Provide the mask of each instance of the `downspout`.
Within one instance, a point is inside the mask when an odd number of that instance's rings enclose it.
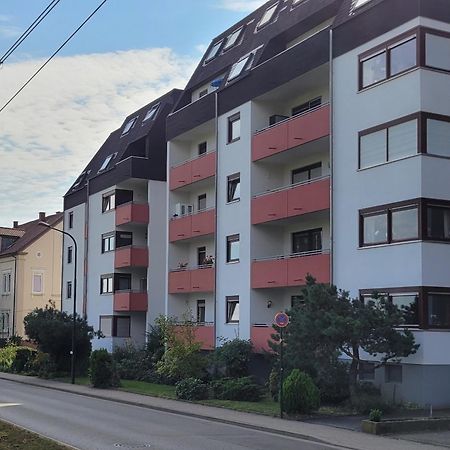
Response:
[[[13,298],[12,319],[12,336],[14,336],[16,327],[15,328],[16,314],[16,298],[17,292],[16,294],[17,286],[17,280],[16,282],[17,276],[17,257],[16,255],[12,255],[15,261],[14,272],[14,291]]]
[[[85,243],[84,248],[84,260],[82,265],[83,267],[83,276],[82,278],[84,282],[83,291],[82,308],[83,318],[87,320],[87,301],[88,279],[88,258],[89,236],[89,180],[88,178],[86,188],[86,205],[85,209],[86,213],[85,215],[84,238]],[[78,270],[78,268],[75,269]]]
[[[329,85],[330,101],[329,99],[330,109],[329,117],[330,125],[330,148],[329,152],[330,160],[330,283],[333,284],[334,280],[334,218],[333,220],[334,212],[334,167],[333,134],[333,105],[334,107],[333,96],[334,92],[333,87],[333,30],[330,28],[329,39]]]
[[[217,273],[218,261],[217,257],[218,251],[218,221],[217,217],[218,207],[218,184],[219,162],[219,155],[218,118],[218,96],[219,86],[215,92],[215,144],[216,148],[215,169],[216,173],[215,174],[215,228],[214,251],[215,258],[214,265],[214,289],[213,293],[214,313],[214,322],[213,326],[215,343],[214,347],[218,346],[217,345],[217,338],[216,334],[217,328],[217,283],[218,277]]]
[[[61,268],[60,289],[60,310],[62,313],[63,309],[63,305],[64,285],[64,246],[65,248],[64,241],[64,236],[65,238],[64,234],[62,237],[61,250]],[[66,215],[64,210],[63,215],[63,230],[65,230],[65,219]]]

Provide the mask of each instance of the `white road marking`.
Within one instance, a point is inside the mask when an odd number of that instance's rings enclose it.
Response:
[[[17,403],[0,403],[0,408],[5,407],[20,406],[23,404]]]

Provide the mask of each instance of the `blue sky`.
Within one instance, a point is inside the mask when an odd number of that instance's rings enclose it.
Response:
[[[164,0],[109,0],[83,29],[0,116],[0,226],[10,226],[13,220],[26,221],[35,219],[39,211],[54,212],[62,209],[62,196],[111,131],[119,127],[126,115],[174,87],[183,88],[212,38],[225,30],[261,4],[265,0],[178,0],[171,2]],[[61,0],[57,6],[16,52],[5,62],[0,71],[0,108],[42,63],[91,12],[102,0]],[[0,0],[0,54],[1,56],[51,1],[50,0]]]

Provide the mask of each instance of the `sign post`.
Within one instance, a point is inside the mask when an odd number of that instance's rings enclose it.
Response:
[[[275,316],[274,320],[276,325],[280,328],[280,391],[279,395],[280,409],[280,418],[283,418],[283,391],[284,375],[283,352],[284,342],[283,337],[283,333],[284,329],[289,323],[289,317],[286,313],[282,312],[278,312]]]

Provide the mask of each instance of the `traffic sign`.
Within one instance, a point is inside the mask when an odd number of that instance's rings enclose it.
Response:
[[[281,328],[285,328],[289,323],[289,316],[284,312],[278,312],[275,316],[274,320],[276,325]]]

